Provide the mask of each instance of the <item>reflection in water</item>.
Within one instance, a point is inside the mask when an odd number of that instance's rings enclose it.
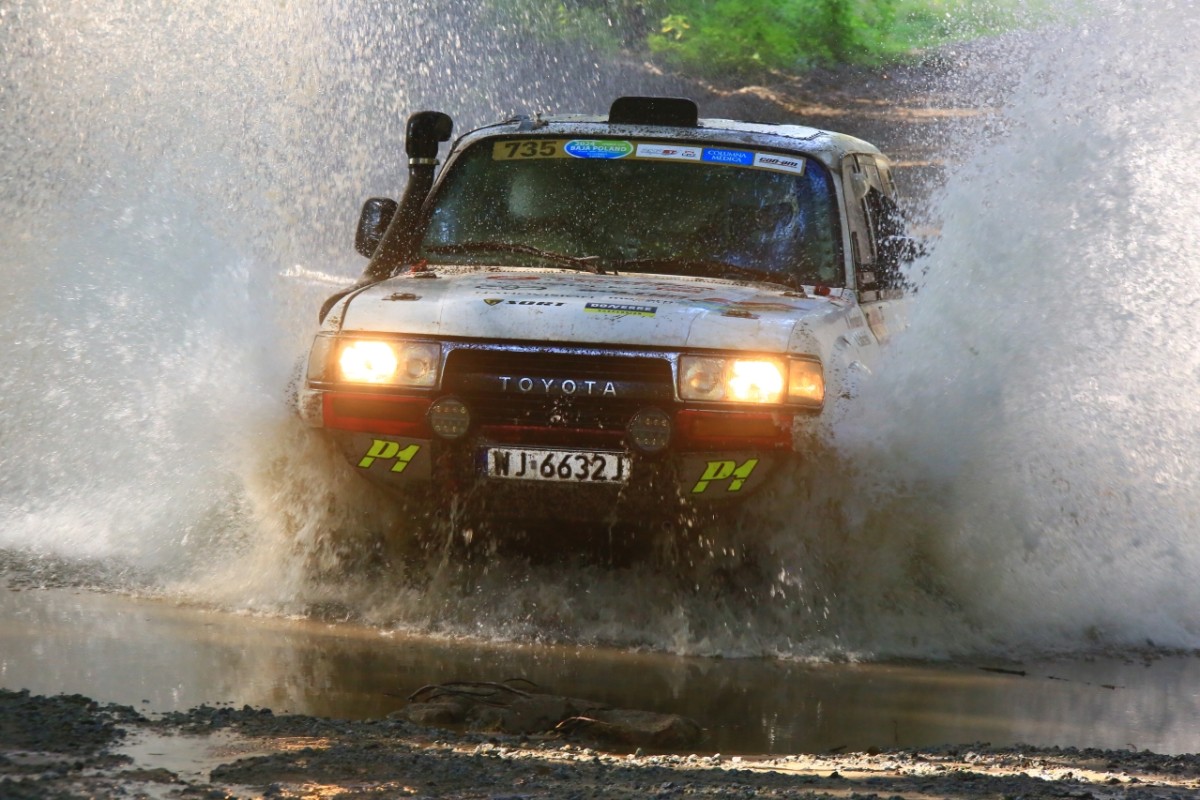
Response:
[[[702,751],[728,753],[777,753],[919,746],[953,742],[1147,748],[1166,753],[1198,751],[1200,734],[1192,723],[1199,712],[1200,660],[1191,657],[1024,664],[1025,676],[966,667],[920,664],[807,664],[754,659],[694,659],[589,648],[493,645],[396,636],[352,625],[241,616],[115,596],[55,590],[0,591],[0,686],[42,693],[81,692],[102,701],[131,704],[143,711],[181,710],[206,702],[261,705],[275,710],[347,718],[381,717],[403,705],[405,696],[428,682],[526,677],[551,692],[600,700],[615,706],[684,714],[695,719],[710,732]]]

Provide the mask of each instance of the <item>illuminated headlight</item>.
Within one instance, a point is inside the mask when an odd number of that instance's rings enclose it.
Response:
[[[418,387],[433,387],[437,386],[440,361],[440,347],[437,343],[373,339],[346,339],[336,340],[332,379],[353,383]],[[310,378],[313,378],[313,366],[310,358]],[[320,376],[314,379],[331,379]],[[314,346],[314,353],[320,348]]]
[[[768,360],[744,360],[738,359],[729,361],[726,383],[726,399],[737,402],[760,403],[780,403],[784,396],[784,370],[779,362]]]
[[[344,344],[339,354],[338,363],[341,378],[347,381],[377,384],[394,383],[399,369],[399,357],[396,349],[389,343],[378,341],[357,341]]]
[[[795,403],[818,407],[823,404],[824,390],[822,370],[820,362],[798,359],[746,358],[683,355],[679,362],[679,396],[685,400],[763,404]]]

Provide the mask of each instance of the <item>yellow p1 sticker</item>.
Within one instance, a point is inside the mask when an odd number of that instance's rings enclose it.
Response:
[[[727,492],[735,492],[740,491],[745,482],[751,475],[759,462],[757,458],[752,458],[739,465],[734,460],[709,461],[704,472],[691,491],[696,494],[706,492],[711,482],[730,480]]]
[[[374,439],[366,454],[362,457],[357,466],[364,469],[370,468],[377,459],[389,460],[396,459],[390,471],[401,474],[420,450],[420,445],[411,444],[402,449],[399,443],[386,440]]]

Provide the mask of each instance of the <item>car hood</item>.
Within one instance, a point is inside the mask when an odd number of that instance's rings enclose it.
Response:
[[[847,302],[838,296],[813,297],[754,284],[657,275],[603,275],[555,270],[493,270],[440,268],[436,271],[410,273],[372,285],[348,297],[340,316],[342,331],[386,332],[472,339],[689,348],[725,348],[786,353],[797,325],[813,328],[833,324]]]

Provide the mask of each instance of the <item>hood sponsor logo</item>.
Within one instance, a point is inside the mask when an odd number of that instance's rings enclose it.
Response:
[[[484,301],[488,306],[505,305],[553,307],[560,307],[564,305],[564,302],[558,301],[519,299],[485,298]]]
[[[613,381],[586,379],[577,380],[573,379],[511,376],[496,376],[501,385],[501,391],[506,393],[513,392],[523,394],[579,396],[598,396],[617,397],[617,391]]]
[[[702,158],[700,148],[673,145],[647,144],[641,143],[637,145],[636,156],[642,158],[673,159],[698,161]]]
[[[634,147],[629,141],[607,140],[571,140],[564,147],[564,151],[569,155],[576,158],[615,159],[626,157],[634,151]]]
[[[626,304],[604,303],[586,303],[585,311],[591,313],[652,317],[656,315],[657,307],[653,306]]]
[[[755,153],[753,166],[800,175],[804,173],[805,163],[803,159],[772,154],[762,153]]]
[[[740,316],[744,314],[754,314],[768,312],[784,313],[800,311],[804,307],[795,304],[780,302],[759,302],[744,300],[732,300],[720,297],[708,297],[701,299],[692,299],[685,302],[690,305],[709,311],[729,316]]]
[[[755,156],[752,152],[747,151],[712,148],[704,148],[702,154],[702,160],[706,162],[749,166],[753,165]]]

